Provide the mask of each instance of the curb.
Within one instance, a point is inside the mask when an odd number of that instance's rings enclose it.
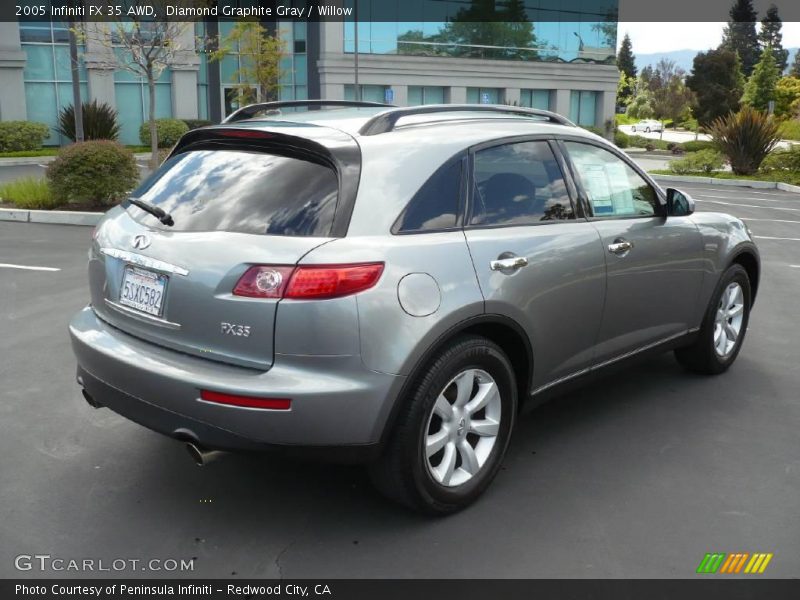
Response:
[[[105,214],[103,213],[93,212],[41,210],[0,209],[0,221],[9,221],[54,224],[61,224],[83,226],[95,226]]]
[[[776,189],[793,193],[800,193],[800,186],[793,185],[781,182],[776,182],[752,180],[723,179],[710,177],[692,176],[685,176],[654,174],[649,174],[655,179],[670,182],[697,183],[708,185],[747,187],[759,189]]]

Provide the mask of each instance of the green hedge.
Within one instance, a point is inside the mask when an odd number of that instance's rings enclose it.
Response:
[[[668,166],[672,172],[678,174],[689,174],[698,173],[709,174],[723,168],[725,160],[723,156],[719,151],[709,148],[689,153],[683,158],[671,161]]]
[[[189,131],[189,127],[183,120],[166,118],[164,119],[156,119],[156,124],[158,144],[158,148],[169,148],[175,145],[180,138]],[[139,136],[142,144],[149,147],[151,143],[150,134],[150,126],[149,121],[145,121],[140,127]]]
[[[96,205],[110,205],[120,200],[138,184],[139,172],[132,152],[119,143],[106,140],[97,140],[73,144],[63,148],[55,160],[48,165],[46,173],[54,194],[61,201],[91,202]]]
[[[716,150],[716,146],[713,141],[707,140],[694,140],[690,141],[684,142],[681,145],[686,152],[695,152],[709,149]]]
[[[44,141],[50,134],[50,130],[48,126],[42,123],[23,121],[5,121],[0,123],[0,152],[11,152],[35,150],[41,148]]]

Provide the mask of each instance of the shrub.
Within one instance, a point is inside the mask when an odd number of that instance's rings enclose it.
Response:
[[[796,140],[800,141],[800,119],[793,119],[791,120],[787,120],[782,122],[779,127],[779,134],[782,139]]]
[[[686,152],[696,152],[700,150],[711,149],[716,149],[714,142],[706,140],[692,140],[690,141],[684,142],[681,144],[683,148]]]
[[[46,179],[30,177],[27,177],[0,184],[0,198],[4,201],[10,202],[19,208],[24,209],[50,209],[55,208],[60,204],[54,195]]]
[[[789,170],[790,171],[796,171],[800,174],[800,146],[793,146],[791,149],[774,151],[767,155],[761,165],[760,170],[764,172]]]
[[[718,148],[724,153],[732,167],[733,172],[738,175],[749,175],[756,172],[767,155],[775,146],[779,140],[778,127],[774,120],[765,114],[745,105],[740,111],[717,119],[711,124],[710,130],[712,138]]]
[[[622,148],[627,148],[629,145],[629,136],[628,136],[620,131],[614,131],[614,143],[617,147]]]
[[[50,134],[49,127],[43,123],[23,121],[6,121],[0,123],[0,152],[26,151],[40,149],[44,141]]]
[[[169,148],[175,145],[182,135],[189,131],[189,128],[184,121],[177,119],[170,119],[156,119],[157,139],[159,148]],[[140,127],[139,136],[142,144],[149,147],[151,143],[150,134],[150,126],[149,121],[145,121]]]
[[[593,126],[580,126],[584,129],[602,137],[604,134],[603,130],[597,127]]]
[[[205,119],[181,119],[187,126],[189,130],[197,129],[198,128],[207,126],[212,125],[212,121]]]
[[[85,140],[96,140],[101,139],[114,140],[118,138],[120,129],[117,119],[117,112],[108,103],[98,103],[96,99],[91,102],[82,102],[83,131]],[[76,140],[75,111],[73,106],[69,105],[61,110],[57,130],[66,137],[74,142]]]
[[[689,153],[683,158],[671,161],[669,167],[671,171],[678,174],[699,173],[705,173],[707,174],[722,168],[724,164],[724,156],[719,152],[712,149],[705,149]]]
[[[63,201],[91,202],[97,206],[112,204],[120,199],[137,185],[139,178],[139,172],[132,152],[117,142],[102,140],[79,143],[64,147],[55,160],[48,165],[46,173],[54,194]]]

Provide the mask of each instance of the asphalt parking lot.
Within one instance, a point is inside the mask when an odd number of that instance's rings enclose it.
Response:
[[[273,457],[226,455],[205,468],[195,467],[181,445],[104,410],[89,409],[74,381],[74,362],[66,330],[70,316],[87,302],[85,264],[91,228],[0,222],[0,263],[44,267],[55,270],[0,269],[0,577],[41,577],[42,572],[15,570],[14,557],[21,554],[45,554],[66,559],[195,559],[192,572],[109,572],[103,576],[282,577],[292,578],[411,577],[690,578],[706,552],[774,552],[774,557],[763,577],[800,577],[800,359],[800,195],[776,191],[679,184],[697,198],[699,210],[729,212],[746,219],[762,250],[763,277],[745,345],[735,366],[724,376],[709,378],[685,374],[667,354],[549,403],[521,418],[502,471],[485,496],[469,510],[445,519],[422,518],[388,503],[374,492],[361,468],[291,462]],[[92,573],[49,572],[45,576],[86,576]]]

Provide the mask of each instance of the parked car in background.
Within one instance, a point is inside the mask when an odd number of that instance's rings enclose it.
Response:
[[[679,363],[696,372],[716,375],[731,367],[741,348],[759,281],[759,253],[744,222],[726,214],[695,213],[692,198],[674,189],[663,190],[614,145],[551,112],[507,106],[439,105],[404,108],[338,101],[299,101],[246,106],[221,125],[187,132],[164,163],[121,205],[109,211],[94,232],[88,267],[91,301],[71,322],[70,333],[78,364],[77,378],[87,400],[185,443],[197,463],[203,464],[219,450],[289,449],[367,463],[375,485],[389,497],[425,512],[448,513],[467,506],[486,489],[500,468],[521,406],[537,403],[564,384],[593,377],[607,367],[654,352],[675,351]],[[279,114],[276,109],[344,104],[344,108]]]
[[[646,133],[663,131],[663,125],[661,121],[655,120],[641,120],[635,124],[631,126],[631,131],[635,133],[636,132],[642,132],[642,131]]]

